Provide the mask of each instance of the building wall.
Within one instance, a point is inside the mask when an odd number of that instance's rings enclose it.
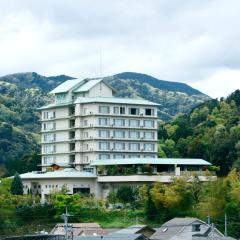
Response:
[[[42,110],[42,165],[46,165],[46,162],[51,162],[50,159],[56,164],[66,165],[70,161],[75,163],[77,169],[83,169],[84,166],[97,159],[102,158],[157,157],[157,108],[154,106],[139,106],[135,104],[90,103],[84,103],[48,109]],[[112,96],[112,89],[103,83],[99,83],[84,94],[90,97],[103,96],[105,97]],[[131,108],[136,108],[136,116],[129,112]],[[146,109],[152,109],[150,115],[146,115]],[[125,113],[121,115],[120,107],[125,109]],[[119,121],[124,121],[124,126],[119,125]],[[149,125],[149,121],[152,121],[153,125]],[[46,156],[49,156],[48,160],[46,161]],[[105,112],[106,107],[109,111]],[[107,120],[106,124],[102,123]],[[107,144],[107,148],[103,147]]]

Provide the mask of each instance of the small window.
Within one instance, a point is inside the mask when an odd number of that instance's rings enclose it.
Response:
[[[120,107],[120,114],[125,114],[125,107]]]
[[[70,121],[70,127],[75,127],[75,121],[76,120],[72,119]]]
[[[70,151],[75,151],[75,143],[70,143],[69,146]]]
[[[201,231],[200,224],[193,224],[192,227],[192,232],[200,232]]]
[[[109,112],[109,106],[99,106],[99,113],[105,114],[109,114],[110,110]]]
[[[75,107],[70,107],[69,110],[69,114],[70,116],[75,115]]]
[[[114,114],[119,114],[120,113],[119,109],[120,111],[119,107],[114,107],[113,110],[114,110]]]
[[[146,110],[145,108],[145,115],[150,116],[154,115],[153,114],[153,109],[151,109],[147,108]]]
[[[70,131],[69,134],[69,139],[75,139],[75,131]]]
[[[100,154],[99,157],[99,159],[110,159],[110,155],[108,154]]]
[[[117,126],[125,126],[125,119],[114,119],[114,125]]]
[[[99,125],[102,126],[107,126],[108,124],[108,119],[106,118],[99,118]]]
[[[132,115],[139,115],[139,109],[137,108],[129,108],[129,114]]]
[[[69,157],[69,161],[70,163],[74,163],[75,161],[75,155],[70,155]]]

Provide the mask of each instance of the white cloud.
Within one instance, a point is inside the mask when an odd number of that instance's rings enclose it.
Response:
[[[217,71],[212,75],[206,78],[191,84],[194,87],[214,98],[218,98],[222,96],[228,96],[232,92],[240,88],[240,70],[223,69]]]
[[[238,10],[240,6],[239,0],[204,0],[200,1],[156,0],[149,1],[141,0],[123,0],[119,1],[105,0],[91,0],[87,1],[81,0],[50,0],[35,1],[29,0],[11,0],[0,2],[0,54],[1,58],[0,75],[8,74],[16,72],[35,71],[41,74],[49,75],[66,74],[77,77],[90,77],[99,76],[99,58],[100,48],[102,49],[103,63],[103,75],[109,75],[125,71],[135,71],[150,74],[161,79],[186,82],[215,97],[225,95],[238,87],[240,66],[240,52],[239,48],[240,34],[238,25],[240,18]],[[220,79],[216,85],[216,78]]]

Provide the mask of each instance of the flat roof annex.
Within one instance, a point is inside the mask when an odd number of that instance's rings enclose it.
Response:
[[[19,176],[23,179],[46,179],[63,178],[96,178],[98,177],[94,174],[89,172],[78,171],[74,169],[70,168],[67,168],[63,170],[59,170],[51,172],[30,172],[22,174]]]
[[[116,97],[80,97],[76,99],[74,103],[101,103],[118,104],[140,105],[155,106],[159,106],[159,104],[142,99],[121,98]]]
[[[141,164],[160,165],[192,165],[205,166],[210,165],[212,164],[202,159],[194,159],[174,158],[123,158],[121,159],[116,159],[96,160],[91,163],[91,166],[113,165],[128,165]]]

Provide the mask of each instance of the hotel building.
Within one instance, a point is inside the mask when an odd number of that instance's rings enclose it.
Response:
[[[91,194],[97,197],[106,198],[110,190],[117,188],[121,185],[137,186],[157,182],[169,183],[176,177],[186,176],[191,182],[197,175],[200,181],[214,180],[215,177],[206,176],[204,170],[211,164],[201,159],[167,159],[157,158],[157,124],[157,104],[143,99],[119,98],[114,97],[114,89],[101,79],[67,80],[50,92],[54,98],[54,102],[41,108],[41,154],[42,158],[41,165],[42,171],[21,174],[24,186],[24,194],[30,191],[35,194],[40,194],[43,203],[51,192],[58,190],[65,186],[69,189],[69,193]]]

